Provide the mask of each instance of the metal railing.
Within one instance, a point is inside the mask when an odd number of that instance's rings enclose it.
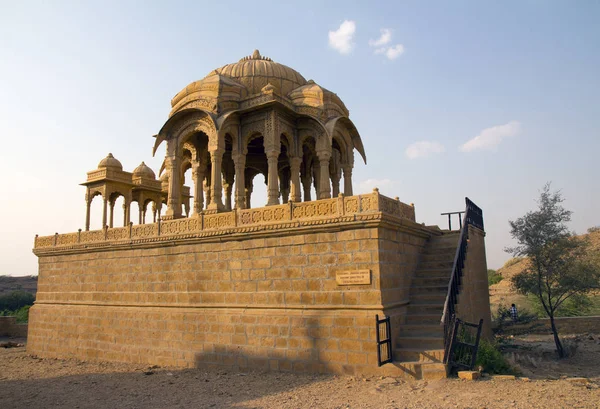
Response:
[[[387,363],[391,363],[393,360],[393,354],[391,340],[391,330],[390,317],[385,317],[381,320],[378,315],[376,315],[376,329],[377,351],[377,359],[379,367]]]
[[[447,362],[450,351],[452,340],[453,321],[456,313],[456,306],[458,299],[463,271],[467,254],[469,227],[471,225],[482,230],[484,229],[482,210],[468,198],[465,198],[466,206],[464,220],[461,226],[459,241],[455,255],[452,271],[448,287],[448,291],[441,320],[444,326],[444,362]]]
[[[444,363],[448,364],[452,373],[455,370],[473,370],[476,363],[477,355],[483,323],[483,319],[480,319],[478,324],[470,323],[454,317],[453,321],[450,346],[449,351],[444,358]]]
[[[463,229],[462,228],[462,220],[461,215],[465,213],[465,211],[457,211],[459,212],[455,212],[441,213],[442,216],[447,215],[448,217],[448,230],[451,231],[452,231],[452,215],[458,215],[459,226],[459,230]]]

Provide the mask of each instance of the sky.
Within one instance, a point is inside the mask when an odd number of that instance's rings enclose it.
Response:
[[[377,186],[382,194],[415,204],[417,221],[446,228],[447,220],[439,213],[463,210],[467,196],[484,211],[488,268],[498,268],[511,256],[502,249],[512,244],[508,222],[535,208],[540,189],[548,182],[565,196],[564,206],[573,211],[570,228],[579,234],[600,223],[600,102],[600,1],[517,1],[495,2],[467,1],[272,2],[34,1],[20,2],[0,0],[0,172],[4,188],[0,205],[0,274],[19,275],[37,274],[37,260],[31,251],[35,234],[47,235],[77,231],[85,222],[84,180],[109,151],[131,172],[143,160],[157,172],[164,157],[164,144],[153,159],[151,152],[155,135],[168,117],[171,98],[186,85],[259,49],[260,53],[292,68],[342,97],[362,138],[368,159],[367,166],[357,158],[353,175],[355,192],[369,192]],[[97,199],[92,206],[92,228],[99,227],[101,206]]]

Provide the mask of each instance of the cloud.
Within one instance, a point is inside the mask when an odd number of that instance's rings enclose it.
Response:
[[[458,148],[463,152],[469,152],[477,150],[493,150],[506,138],[515,136],[519,134],[521,130],[521,124],[517,121],[511,121],[506,124],[492,127],[484,129],[476,136]]]
[[[381,34],[377,40],[369,40],[369,45],[375,48],[374,53],[375,55],[381,54],[385,55],[389,60],[394,60],[404,53],[404,46],[401,44],[397,44],[392,46],[388,46],[392,39],[392,30],[384,28],[380,30]]]
[[[372,179],[374,178],[362,181],[358,183],[358,190],[360,191],[354,193],[362,194],[367,193],[371,193],[376,186],[380,191],[384,190],[387,192],[391,191],[396,186],[400,183],[390,179],[384,178],[386,179]]]
[[[381,36],[376,40],[369,40],[369,45],[373,47],[380,47],[387,44],[391,41],[392,35],[392,31],[389,29],[384,28],[380,30],[381,34]]]
[[[386,57],[391,60],[393,60],[399,57],[404,51],[404,46],[400,44],[396,45],[388,48],[385,52]]]
[[[329,46],[336,50],[342,54],[348,54],[352,50],[353,46],[352,40],[356,30],[356,25],[354,21],[350,20],[345,20],[336,31],[329,31]]]
[[[418,141],[408,146],[405,152],[406,156],[410,159],[426,158],[427,157],[444,152],[446,148],[441,144],[437,142],[423,141]]]

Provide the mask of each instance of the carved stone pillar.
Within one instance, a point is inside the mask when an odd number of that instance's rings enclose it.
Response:
[[[192,164],[192,176],[194,184],[194,213],[197,215],[201,213],[204,207],[204,193],[203,188],[204,172],[204,168],[199,161],[194,161]]]
[[[287,188],[282,188],[281,191],[282,203],[284,204],[288,203],[289,199],[290,189],[289,187]]]
[[[247,208],[246,203],[245,175],[245,155],[241,154],[234,158],[235,172],[235,183],[236,187],[235,198],[235,207],[239,209],[243,209]]]
[[[181,205],[181,190],[180,159],[175,156],[173,157],[167,157],[166,162],[166,167],[169,173],[169,180],[168,195],[166,217],[170,219],[174,219],[181,218],[182,214]]]
[[[245,200],[246,208],[249,209],[251,208],[251,197],[253,189],[253,183],[251,180],[250,182],[245,188]]]
[[[90,218],[91,204],[92,200],[89,196],[89,194],[86,194],[85,198],[86,202],[86,216],[85,227],[85,231],[89,231],[90,225]]]
[[[183,205],[185,212],[185,217],[189,217],[190,211],[190,200],[189,196],[187,197],[186,197],[184,202]]]
[[[302,158],[292,157],[290,160],[290,175],[291,191],[290,200],[294,202],[300,202],[301,200],[300,167],[302,162]]]
[[[278,160],[279,152],[275,151],[271,151],[267,153],[268,169],[268,197],[267,206],[275,205],[279,205],[279,191],[278,168]]]
[[[131,203],[132,199],[130,194],[129,197],[125,197],[123,206],[124,220],[124,224],[123,222],[124,227],[128,226],[130,223],[130,211]]]
[[[347,196],[352,196],[353,194],[352,181],[352,166],[347,165],[343,167],[344,187],[344,195]]]
[[[331,153],[326,151],[321,151],[317,153],[319,161],[320,166],[319,179],[319,188],[318,199],[324,199],[331,198],[331,191],[329,173],[329,161],[331,157]]]
[[[144,216],[143,218],[144,211],[143,201],[138,201],[138,224],[142,225],[144,222]]]
[[[103,197],[103,210],[102,225],[103,230],[107,224],[107,211],[108,201],[105,195]]]
[[[211,162],[211,202],[207,209],[216,210],[223,210],[222,193],[222,170],[221,166],[222,158],[224,151],[223,149],[218,149],[210,152]]]
[[[332,187],[332,197],[337,197],[340,191],[340,183],[341,175],[339,171],[337,171],[331,175]]]
[[[302,176],[302,182],[303,192],[304,202],[308,202],[311,201],[311,191],[312,179],[311,174],[307,173],[303,178]]]
[[[211,202],[211,192],[209,178],[207,178],[203,183],[203,188],[206,200],[206,207],[207,209]]]
[[[225,180],[223,180],[223,188],[225,192],[225,201],[224,205],[226,211],[231,211],[232,209],[232,192],[233,186]]]
[[[127,226],[129,224],[128,217],[128,210],[129,212],[128,204],[124,201],[123,206],[122,204],[123,210],[123,227]]]
[[[157,219],[157,206],[155,200],[154,202],[153,200],[152,205],[153,223],[156,223]]]
[[[109,217],[109,227],[112,228],[113,228],[114,215],[114,208],[116,203],[116,199],[109,202],[110,209],[109,212],[110,216]]]

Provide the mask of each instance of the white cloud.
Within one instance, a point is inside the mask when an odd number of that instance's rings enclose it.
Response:
[[[517,121],[510,121],[509,123],[484,129],[476,136],[458,148],[464,152],[470,152],[476,150],[493,150],[506,138],[515,136],[519,134],[521,130],[521,124]]]
[[[336,31],[329,31],[329,46],[336,50],[342,54],[348,54],[352,50],[353,46],[352,40],[356,30],[356,25],[354,21],[350,20],[345,20]]]
[[[402,54],[404,53],[404,47],[401,43],[396,45],[388,48],[385,52],[386,57],[391,60],[393,60],[397,58]]]
[[[376,40],[369,40],[369,45],[373,47],[380,47],[387,44],[391,41],[392,35],[392,31],[389,29],[384,28],[380,30],[381,34],[381,36]]]
[[[444,146],[438,142],[422,141],[418,141],[408,146],[405,152],[406,156],[410,159],[426,158],[427,157],[444,152],[445,150]]]
[[[392,39],[392,31],[389,29],[382,28],[380,37],[376,40],[370,40],[369,43],[370,46],[375,48],[374,54],[382,54],[386,56],[389,60],[393,60],[397,58],[404,53],[404,46],[401,44],[397,44],[392,46],[388,46]]]
[[[373,178],[362,181],[358,183],[358,192],[354,192],[357,194],[371,193],[374,188],[378,188],[384,195],[388,191],[388,195],[393,193],[392,190],[400,183],[390,179],[375,179]]]

